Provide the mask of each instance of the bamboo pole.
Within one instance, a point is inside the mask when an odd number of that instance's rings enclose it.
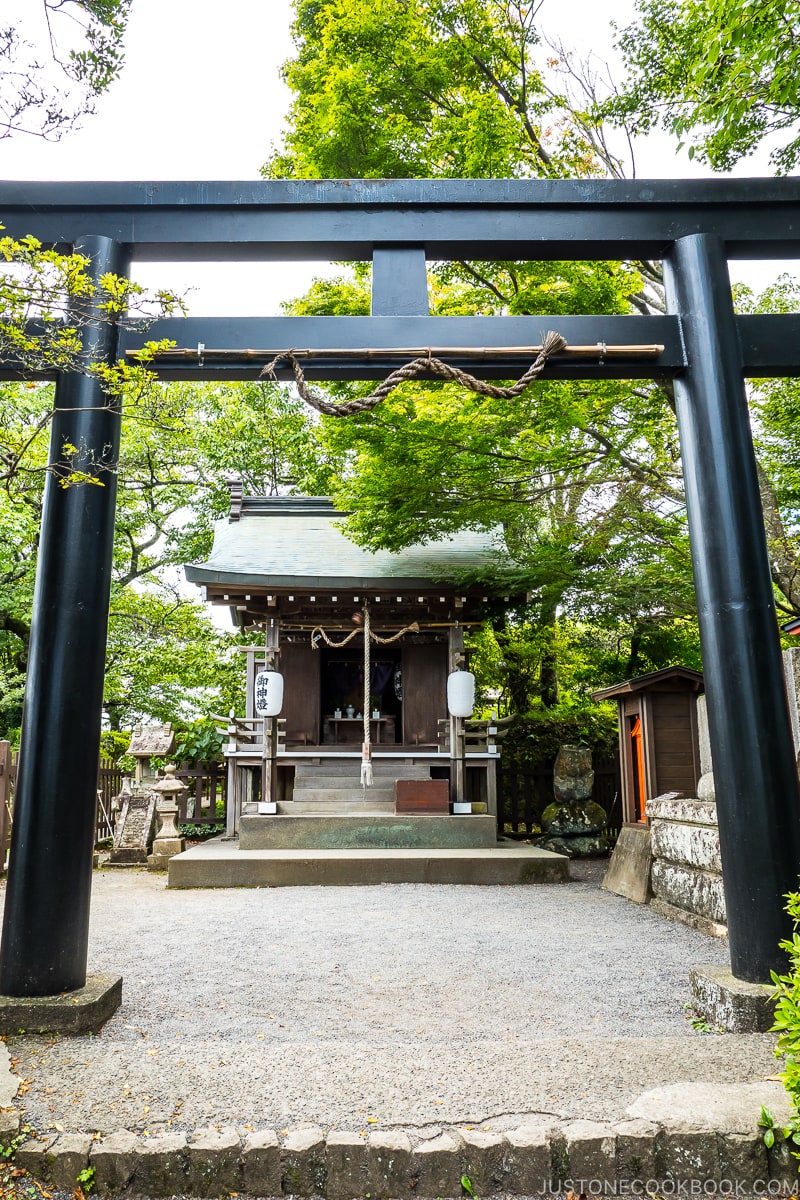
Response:
[[[308,348],[302,349],[292,348],[291,354],[299,360],[359,358],[367,361],[389,357],[416,358],[430,355],[438,357],[447,356],[477,359],[494,359],[498,357],[533,357],[542,351],[540,345],[527,346],[475,347],[406,347],[331,349]],[[234,350],[203,347],[193,348],[172,348],[151,352],[144,350],[126,350],[126,358],[162,360],[260,359],[269,360],[286,351],[271,349],[246,349]],[[633,356],[647,358],[656,357],[665,351],[664,344],[609,345],[602,342],[593,345],[565,346],[555,357],[565,356],[611,358]]]

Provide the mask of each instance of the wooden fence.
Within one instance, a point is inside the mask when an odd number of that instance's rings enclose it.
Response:
[[[0,741],[0,874],[5,868],[10,844],[11,822],[13,807],[14,786],[17,770],[17,752],[12,750],[9,741]],[[100,758],[97,787],[98,799],[95,836],[95,843],[113,836],[113,821],[112,800],[121,791],[123,775],[113,760]]]
[[[224,764],[216,763],[194,767],[185,762],[176,773],[189,789],[181,798],[179,808],[179,822],[224,824],[226,815],[226,774]],[[122,791],[123,773],[112,759],[100,758],[97,787],[98,797],[95,842],[112,837],[114,832],[113,799]],[[14,786],[17,767],[17,753],[12,751],[9,741],[0,741],[0,874],[4,870],[9,850]]]
[[[502,765],[502,760],[498,765],[498,826],[501,833],[521,836],[538,832],[543,810],[554,801],[552,764],[520,768]],[[193,766],[183,763],[176,773],[188,788],[179,801],[179,823],[224,824],[226,817],[226,772],[223,762]],[[622,819],[619,763],[616,758],[605,758],[595,755],[593,762],[595,777],[593,799],[606,809],[609,829],[620,830]],[[7,741],[0,741],[0,871],[4,868],[9,844],[14,781],[16,774],[17,756]],[[96,842],[113,835],[112,800],[122,789],[123,774],[112,760],[101,759],[98,774],[98,802]]]
[[[206,824],[211,823],[225,824],[227,808],[226,768],[224,763],[214,763],[191,766],[185,762],[176,770],[176,775],[189,790],[180,797],[178,823]]]
[[[100,758],[97,787],[98,795],[97,821],[95,838],[96,842],[112,837],[114,832],[112,802],[122,789],[123,773],[112,759]]]
[[[498,776],[498,828],[500,833],[522,835],[539,832],[543,810],[555,800],[553,785],[554,765],[537,765],[523,768],[501,764]],[[622,819],[620,771],[618,757],[608,758],[595,755],[592,760],[595,776],[592,798],[608,812],[608,828],[617,832],[621,827]]]
[[[5,870],[10,841],[12,803],[13,793],[12,784],[16,774],[16,753],[12,754],[10,742],[6,741],[0,741],[0,874]]]

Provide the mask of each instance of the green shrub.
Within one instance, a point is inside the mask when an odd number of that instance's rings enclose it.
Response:
[[[795,1114],[793,1124],[796,1131],[800,1126],[800,893],[791,893],[787,898],[787,911],[792,919],[794,928],[792,938],[781,943],[789,958],[789,972],[781,975],[772,972],[776,1000],[775,1021],[772,1028],[778,1035],[775,1051],[776,1055],[785,1059],[783,1072],[779,1075],[788,1093]]]
[[[561,746],[565,744],[580,744],[590,746],[594,752],[611,756],[617,748],[617,706],[609,702],[596,704],[588,700],[564,702],[550,708],[541,706],[513,719],[503,743],[503,762],[505,766],[531,764],[552,764]]]
[[[220,823],[183,823],[178,826],[181,836],[194,841],[198,841],[207,840],[224,832],[224,824]]]
[[[131,731],[111,730],[106,730],[101,733],[100,746],[100,756],[117,762],[126,755],[131,739]]]
[[[213,718],[203,718],[188,725],[177,728],[175,732],[176,742],[173,757],[178,764],[187,761],[194,765],[204,762],[212,762],[220,759],[225,736],[219,732]]]

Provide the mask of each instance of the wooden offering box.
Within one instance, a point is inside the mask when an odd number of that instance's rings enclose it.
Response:
[[[449,782],[445,780],[396,780],[395,785],[395,812],[399,814],[404,813],[429,814],[449,814]]]

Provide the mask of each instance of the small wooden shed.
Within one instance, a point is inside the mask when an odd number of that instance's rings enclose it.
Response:
[[[617,699],[622,790],[622,811],[624,824],[647,824],[646,801],[667,792],[680,792],[694,797],[701,773],[697,721],[697,697],[703,690],[703,674],[685,667],[670,667],[638,677],[593,693],[591,698],[596,701],[613,698]]]

